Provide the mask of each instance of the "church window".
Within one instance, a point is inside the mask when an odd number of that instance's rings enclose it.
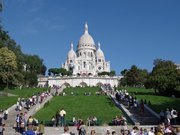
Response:
[[[98,67],[99,70],[101,70],[101,67]]]
[[[86,68],[86,62],[83,62],[84,68]]]
[[[91,53],[91,57],[93,57],[92,51]]]
[[[101,59],[98,59],[98,62],[101,62]]]
[[[83,55],[83,57],[86,57],[86,52],[84,52]]]
[[[70,60],[70,64],[71,63],[74,61]]]

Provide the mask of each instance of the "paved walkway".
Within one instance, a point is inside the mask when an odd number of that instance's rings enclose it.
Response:
[[[111,95],[111,97],[119,108],[124,112],[130,117],[131,117],[134,122],[134,124],[147,125],[155,125],[159,124],[159,119],[157,118],[152,114],[145,108],[144,109],[144,113],[141,113],[139,108],[138,107],[135,111],[135,109],[131,109],[127,106],[118,102],[115,97],[116,96]]]
[[[11,106],[8,110],[9,110],[8,119],[5,121],[4,121],[6,125],[5,135],[14,135],[15,133],[15,131],[12,127],[14,126],[17,113],[19,113],[15,110],[16,106],[17,105],[15,105]],[[27,116],[29,117],[29,116],[33,115],[43,107],[45,103],[52,99],[53,96],[51,95],[47,97],[43,102],[44,103],[39,103],[33,106],[32,105],[29,111],[27,111],[27,110],[23,108],[21,112],[23,112],[21,113],[27,112]],[[61,88],[59,89],[58,90],[59,93],[63,91],[63,88]]]

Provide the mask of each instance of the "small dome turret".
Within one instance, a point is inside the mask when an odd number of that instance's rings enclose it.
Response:
[[[98,51],[97,49],[96,54],[97,58],[103,58],[104,60],[104,54],[100,47],[100,43],[98,43]]]
[[[71,43],[71,48],[68,54],[68,58],[75,58],[76,57],[76,53],[75,52],[73,49],[73,43]]]

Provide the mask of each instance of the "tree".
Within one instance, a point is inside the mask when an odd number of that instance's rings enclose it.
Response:
[[[129,69],[125,69],[121,71],[121,75],[124,76],[127,74],[128,70]]]
[[[99,72],[98,75],[99,76],[109,75],[108,76],[110,75],[110,72],[102,71],[104,72]]]
[[[9,53],[7,53],[7,56],[4,55],[0,59],[4,59],[4,58],[13,57],[15,56],[16,62],[16,68],[12,70],[8,64],[4,64],[4,67],[0,65],[0,87],[8,87],[9,85],[13,87],[16,86],[22,85],[24,84],[30,86],[35,86],[37,83],[37,77],[39,74],[44,75],[45,75],[46,70],[46,66],[44,64],[42,59],[37,55],[30,55],[24,54],[21,50],[21,49],[20,45],[17,45],[15,41],[9,36],[7,31],[4,30],[1,24],[1,19],[0,22],[0,49],[6,48],[6,49],[10,50],[6,52],[11,52],[14,55],[9,55]],[[2,1],[2,0],[0,0],[0,14],[2,11],[2,6],[3,8]],[[3,61],[1,60],[0,61],[0,62],[3,66]],[[3,54],[3,51],[1,49],[2,53]],[[6,68],[6,73],[5,71]]]
[[[38,57],[40,56],[34,55],[24,55],[23,70],[25,82],[26,87],[27,86],[35,86],[37,83],[37,76],[40,75],[45,75],[46,70],[46,66],[43,64],[43,60]]]
[[[17,66],[16,55],[13,53],[15,52],[13,52],[6,47],[2,47],[4,48],[0,48],[0,79],[1,77],[0,81],[2,84],[6,84],[7,89],[8,88],[10,83],[13,85],[14,83],[14,85],[19,81],[17,81],[15,76],[17,73],[16,74]]]
[[[116,74],[117,73],[113,70],[111,70],[109,74],[111,76],[115,76]]]
[[[180,85],[180,79],[179,81],[180,76],[180,72],[177,68],[177,67],[172,61],[166,60],[157,59],[155,60],[154,61],[154,66],[152,72],[151,71],[150,76],[147,81],[146,87],[150,87],[155,89],[156,91],[157,89],[160,94],[168,95],[171,95],[175,90],[178,85]]]
[[[53,74],[54,76],[60,74],[60,69],[56,68],[51,68],[48,70],[48,74],[51,75]]]
[[[53,76],[57,75],[61,75],[64,76],[65,75],[69,76],[73,74],[72,73],[71,71],[67,71],[66,69],[62,68],[50,68],[48,71],[48,75],[55,75]]]
[[[119,81],[121,81],[120,84],[124,86],[128,86],[135,87],[137,86],[140,87],[144,86],[144,82],[145,83],[148,76],[148,74],[147,70],[143,69],[139,69],[136,65],[132,65],[130,69],[129,70],[127,69],[123,69],[125,70],[121,71],[121,73],[124,77]]]

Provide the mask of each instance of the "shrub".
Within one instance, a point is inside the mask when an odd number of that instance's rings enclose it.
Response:
[[[148,106],[151,106],[151,101],[148,101]]]
[[[146,98],[144,101],[144,104],[147,104]]]

